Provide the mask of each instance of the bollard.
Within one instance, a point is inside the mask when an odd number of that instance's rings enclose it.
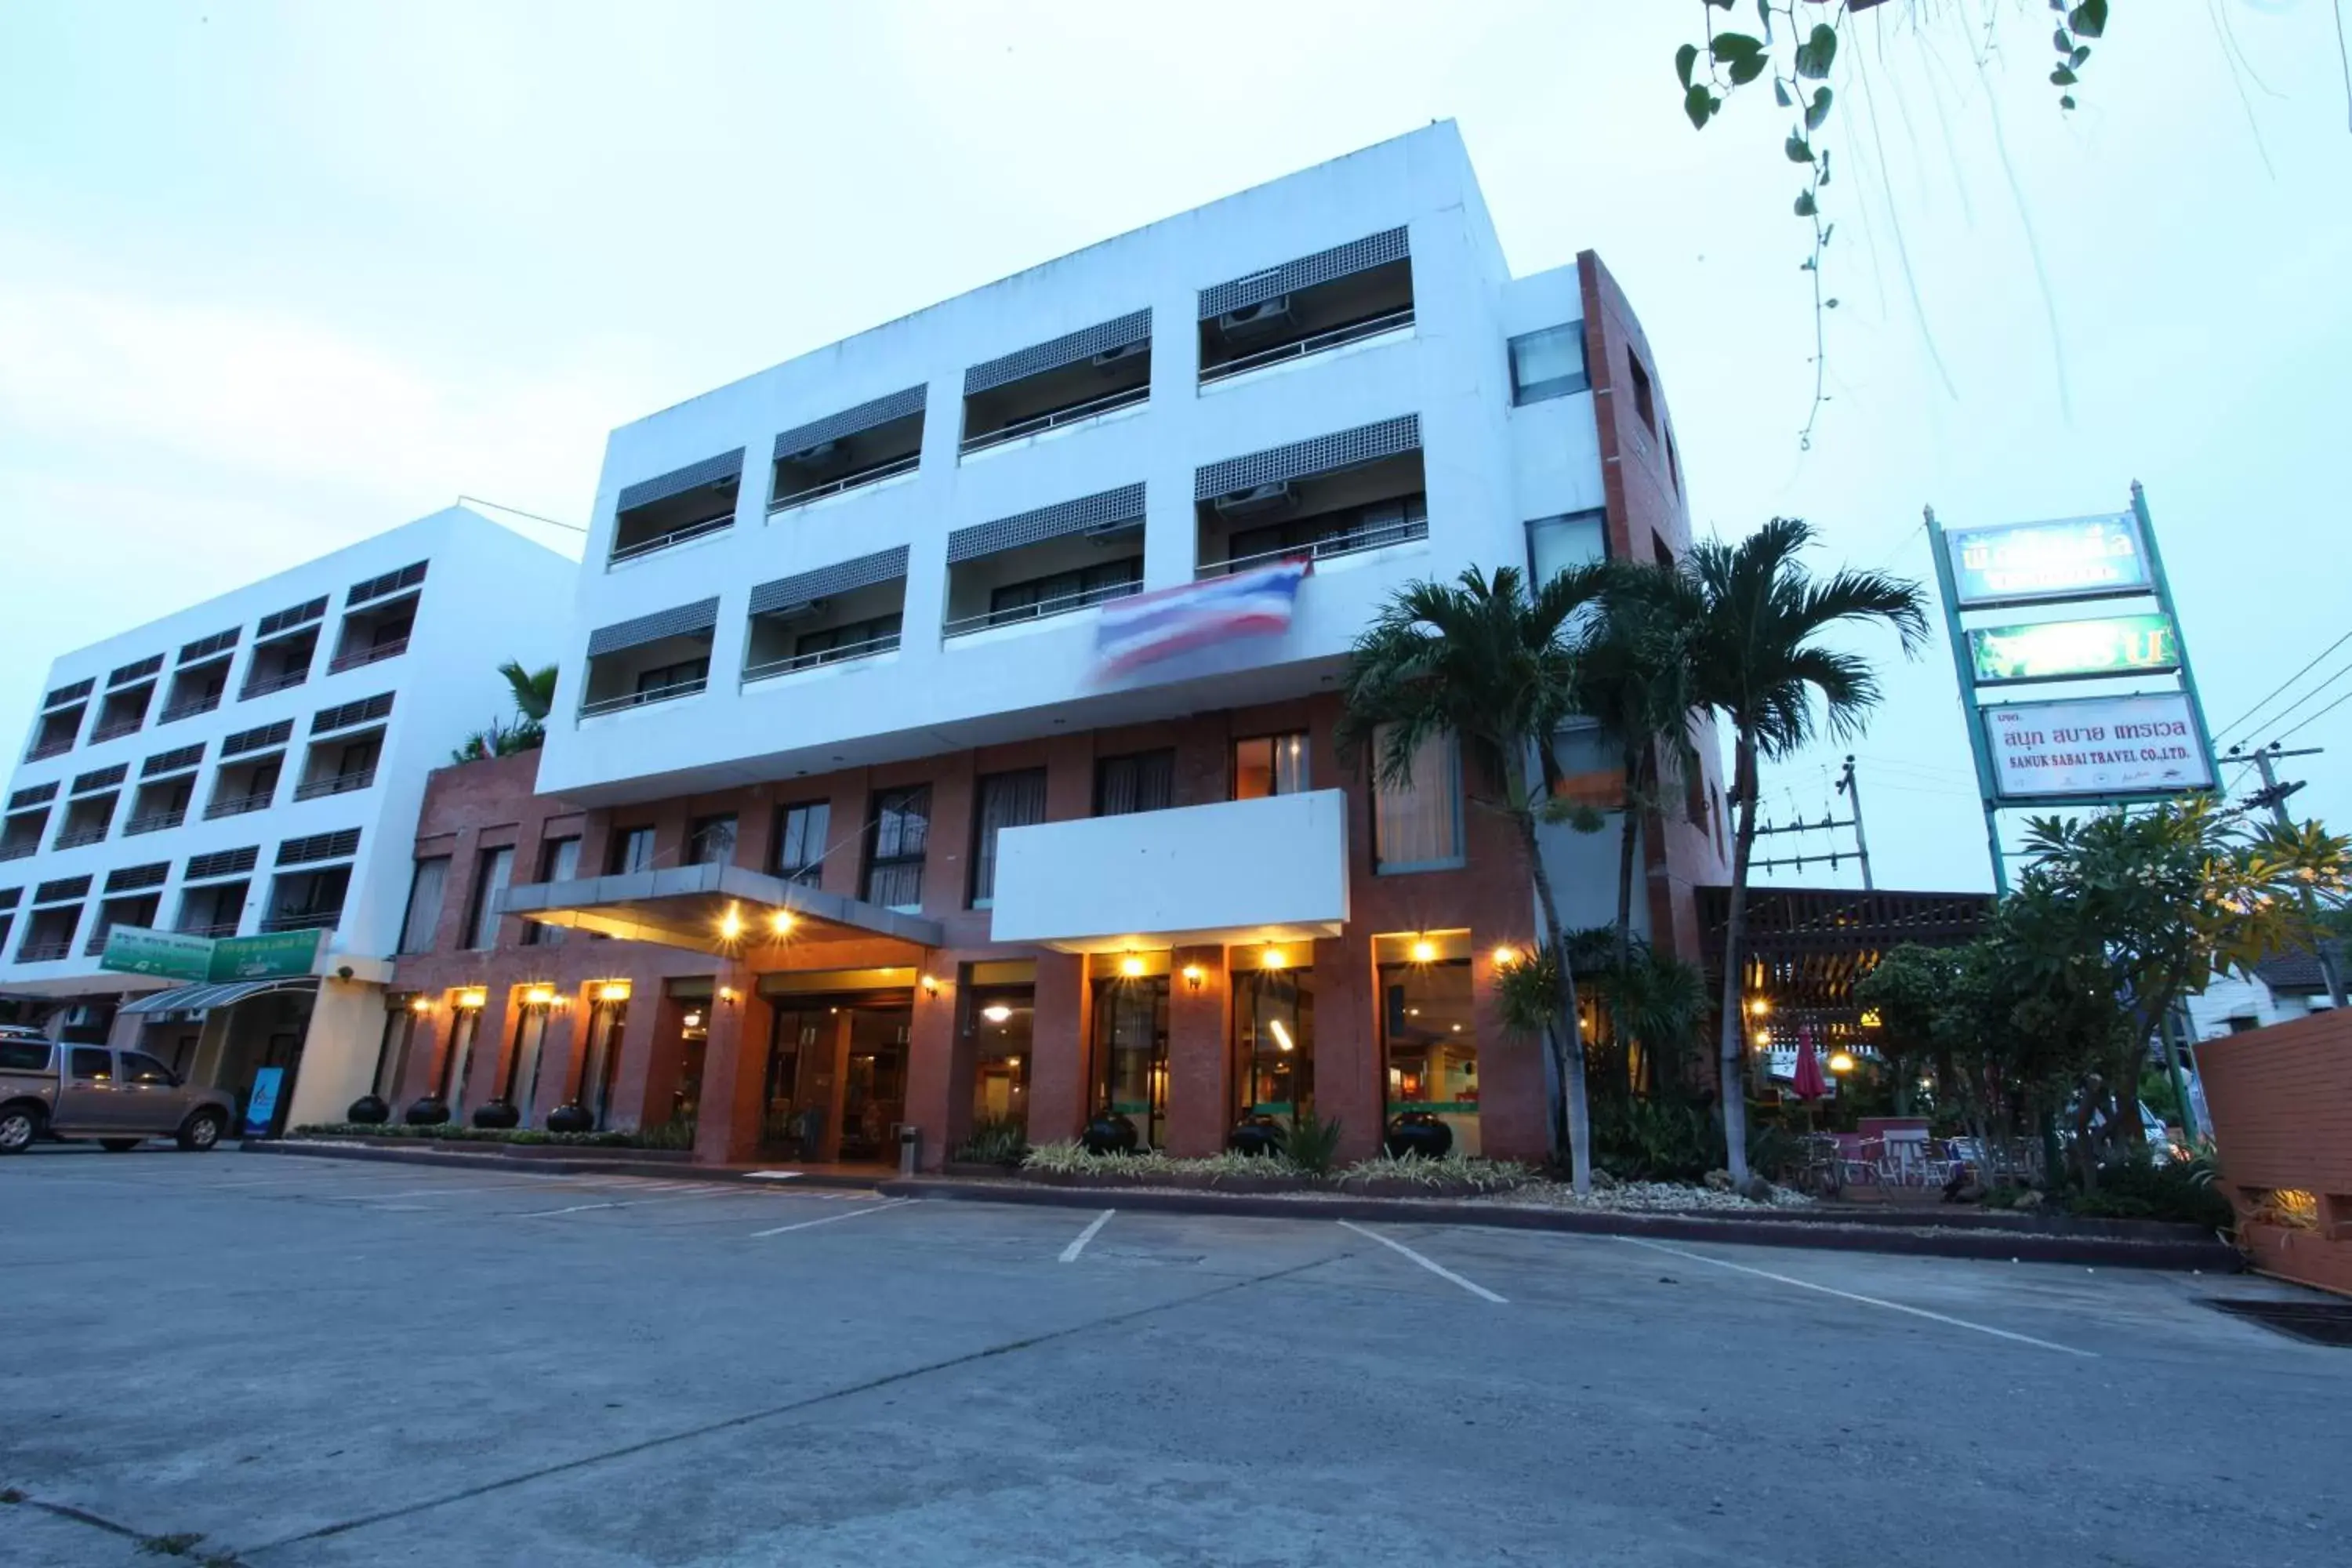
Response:
[[[898,1130],[899,1150],[899,1173],[905,1176],[913,1176],[918,1173],[919,1152],[919,1128],[909,1124],[902,1124]]]

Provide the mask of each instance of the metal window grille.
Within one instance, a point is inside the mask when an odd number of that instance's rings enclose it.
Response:
[[[128,775],[128,763],[126,763],[77,775],[72,782],[70,793],[76,796],[121,784]]]
[[[312,735],[389,716],[394,703],[394,694],[389,692],[322,710],[314,714],[310,728]]]
[[[281,867],[342,858],[355,854],[360,839],[360,829],[356,827],[330,833],[283,840],[277,850],[275,864]]]
[[[30,786],[16,791],[9,798],[7,809],[12,812],[44,804],[54,799],[59,792],[59,784],[54,781],[47,784]]]
[[[328,596],[320,596],[301,605],[278,611],[262,618],[256,627],[256,639],[259,640],[321,618],[328,605]]]
[[[1056,538],[1109,525],[1141,520],[1145,514],[1145,485],[1140,482],[954,531],[949,539],[948,562],[951,565]]]
[[[596,629],[591,635],[586,653],[592,658],[667,638],[712,629],[716,626],[719,599],[716,595],[690,604]]]
[[[1205,320],[1409,257],[1408,229],[1400,226],[1198,291],[1199,315]]]
[[[740,483],[745,450],[740,447],[627,486],[621,490],[615,503],[616,515],[700,488],[733,480]]]
[[[110,689],[156,674],[162,668],[163,657],[161,653],[116,668],[110,674],[107,683]]]
[[[142,763],[141,777],[144,779],[194,767],[201,762],[205,748],[202,742],[150,757]]]
[[[177,663],[184,665],[234,648],[239,640],[242,628],[233,627],[226,630],[184,645],[177,655]]]
[[[258,846],[251,846],[191,857],[186,864],[183,880],[193,881],[249,872],[257,865]]]
[[[88,697],[94,689],[95,677],[70,685],[53,689],[47,694],[43,705],[45,710],[57,708]]]
[[[236,732],[226,737],[221,743],[220,754],[224,759],[285,742],[292,734],[293,721],[290,718],[271,724]]]
[[[171,863],[167,860],[145,865],[118,868],[109,873],[104,883],[104,890],[110,894],[160,886],[167,880]]]
[[[37,905],[79,900],[89,893],[92,881],[91,876],[85,875],[75,878],[56,879],[39,884],[36,889],[32,902]]]
[[[964,380],[964,395],[970,396],[1151,338],[1151,311],[1146,309],[1032,346],[967,369]]]
[[[1195,500],[1207,500],[1268,484],[1334,472],[1420,448],[1421,443],[1420,417],[1415,413],[1207,465],[1196,470]]]
[[[354,605],[380,598],[421,583],[425,578],[428,562],[417,562],[398,570],[353,584],[346,596],[346,606]]]

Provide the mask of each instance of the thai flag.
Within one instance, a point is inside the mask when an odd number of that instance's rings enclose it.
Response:
[[[1311,569],[1311,559],[1302,558],[1117,601],[1104,606],[1097,627],[1097,675],[1111,677],[1167,658],[1245,636],[1278,634],[1288,628],[1300,583]]]

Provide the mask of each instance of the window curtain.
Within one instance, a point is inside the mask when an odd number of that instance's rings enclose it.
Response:
[[[398,949],[403,954],[429,952],[442,906],[449,859],[446,856],[416,860]]]
[[[1172,804],[1173,751],[1160,751],[1104,759],[1100,766],[1097,815],[1109,816],[1168,809]]]
[[[1043,768],[984,777],[980,782],[974,858],[973,901],[976,908],[992,900],[997,858],[997,835],[1001,829],[1042,822],[1045,818],[1046,774]]]
[[[1462,860],[1458,750],[1451,734],[1431,736],[1413,754],[1410,785],[1377,783],[1374,792],[1375,845],[1379,869],[1387,870],[1460,865]],[[1375,737],[1375,757],[1385,754],[1386,731]]]
[[[468,947],[486,950],[494,946],[499,916],[499,902],[510,881],[514,848],[506,846],[483,854],[480,878],[476,895],[473,925]]]

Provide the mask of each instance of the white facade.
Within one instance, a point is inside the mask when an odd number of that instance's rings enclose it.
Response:
[[[610,439],[540,782],[541,789],[594,805],[646,799],[1051,733],[1290,697],[1330,683],[1346,649],[1383,600],[1409,580],[1528,562],[1529,520],[1601,509],[1605,495],[1591,392],[1515,405],[1509,338],[1581,320],[1577,268],[1511,279],[1455,128],[1435,125],[1115,238],[793,360],[619,429]],[[1106,684],[1094,677],[1095,609],[948,635],[1019,568],[949,562],[955,531],[1142,484],[1141,589],[1191,583],[1210,558],[1196,515],[1196,475],[1211,464],[1408,416],[1416,417],[1427,534],[1317,561],[1286,634],[1241,645],[1238,668],[1170,667]],[[1411,324],[1202,384],[1202,291],[1402,228],[1410,249]],[[1150,319],[1149,400],[968,451],[966,376],[971,367],[1148,310]],[[899,644],[889,651],[744,681],[757,586],[899,547],[906,548]],[[918,386],[923,416],[919,466],[809,504],[771,510],[778,436]],[[597,632],[713,599],[707,688],[582,715]],[[623,491],[742,449],[732,522],[613,562]],[[1074,537],[1031,557],[1042,572],[1098,561]]]
[[[331,929],[320,971],[381,983],[397,943],[425,775],[472,731],[512,714],[511,696],[495,667],[511,658],[533,667],[552,661],[568,616],[571,562],[467,510],[451,508],[56,659],[43,708],[10,782],[8,823],[17,849],[0,864],[0,994],[94,998],[156,988],[160,982],[98,968],[110,878],[137,882],[122,897],[157,896],[151,925],[172,931],[206,922],[215,936],[316,925]],[[215,879],[246,884],[243,900],[189,913],[190,866],[252,850],[251,871]],[[288,914],[276,879],[349,868],[339,911]],[[223,656],[206,649],[234,634],[221,691],[209,708],[187,671],[211,673]],[[77,784],[121,768],[121,783],[89,790],[76,807]],[[109,687],[132,693],[149,684],[144,704],[119,700],[107,725]],[[252,763],[274,756],[268,790],[253,788]],[[41,737],[64,733],[74,706],[70,747],[50,751]],[[194,766],[149,766],[196,749]],[[172,810],[173,784],[189,780],[184,807]],[[341,853],[332,837],[357,830],[356,847]],[[55,701],[88,681],[88,699]],[[58,843],[68,820],[91,824]]]

